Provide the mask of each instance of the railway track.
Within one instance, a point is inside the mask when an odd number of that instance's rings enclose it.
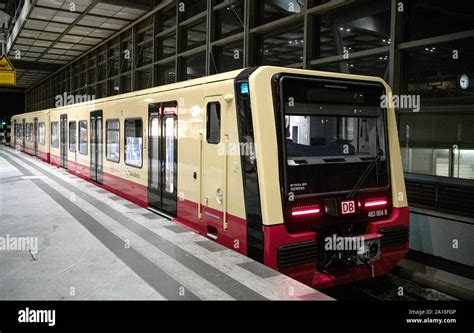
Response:
[[[349,301],[424,301],[428,300],[439,301],[454,301],[459,299],[440,291],[420,284],[398,276],[394,272],[381,277],[348,285],[328,288],[321,291],[338,300]]]

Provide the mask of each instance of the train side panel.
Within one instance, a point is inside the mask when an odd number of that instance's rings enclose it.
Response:
[[[246,242],[247,237],[242,182],[242,172],[240,160],[240,152],[235,104],[234,96],[234,80],[219,81],[203,86],[188,87],[177,94],[171,93],[169,98],[184,98],[184,105],[179,106],[178,125],[178,215],[176,221],[220,243],[241,253],[246,254],[247,246]],[[220,109],[221,123],[219,140],[210,143],[210,135],[207,131],[206,113],[217,105]]]
[[[37,157],[49,163],[49,137],[48,133],[49,127],[49,110],[41,111],[17,115],[11,118],[13,127],[12,138],[10,145],[18,150]]]
[[[60,114],[56,111],[52,111],[50,114],[50,129],[49,133],[50,141],[50,163],[57,167],[61,167],[60,154]]]

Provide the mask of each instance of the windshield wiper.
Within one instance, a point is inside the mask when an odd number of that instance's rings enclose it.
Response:
[[[352,189],[349,193],[347,197],[349,199],[353,197],[358,191],[367,178],[368,176],[372,171],[375,166],[376,168],[376,179],[377,185],[379,182],[379,172],[380,166],[379,168],[381,157],[384,153],[380,148],[380,145],[378,131],[378,126],[376,126],[376,145],[375,149],[377,150],[377,154],[364,171]]]
[[[358,191],[367,178],[368,176],[372,171],[375,166],[376,168],[376,172],[377,182],[378,184],[379,164],[379,163],[383,154],[383,150],[379,150],[377,154],[364,171],[348,195],[347,198],[348,199],[352,198]]]

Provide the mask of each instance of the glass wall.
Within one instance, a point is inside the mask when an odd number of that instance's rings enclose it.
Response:
[[[474,60],[474,37],[455,41],[448,39],[444,42],[432,43],[423,43],[403,52],[403,60],[401,90],[404,94],[419,97],[420,101],[419,112],[399,112],[399,128],[403,162],[405,171],[420,174],[468,179],[474,179],[474,133],[472,126],[474,119]],[[430,7],[425,23],[430,26],[434,8]],[[419,6],[412,7],[418,10],[426,7],[426,2],[419,1]],[[421,30],[423,36],[427,35]],[[450,27],[447,32],[452,32]]]
[[[421,0],[400,1],[390,0],[371,0],[342,3],[338,1],[312,0],[186,0],[175,2],[140,20],[119,35],[109,39],[106,43],[82,55],[79,50],[70,50],[69,58],[76,60],[27,92],[27,112],[53,107],[56,94],[86,94],[99,98],[258,65],[284,66],[382,77],[391,85],[394,92],[419,99],[417,113],[400,106],[397,111],[403,162],[406,173],[468,179],[474,179],[474,139],[470,125],[474,120],[474,9],[461,1]]]
[[[346,61],[343,65],[346,71],[362,74],[385,75],[388,50],[382,53],[379,49],[390,45],[390,0],[365,1],[359,4],[349,2],[345,4],[321,0],[231,0],[177,1],[162,8],[152,15],[145,16],[120,34],[111,38],[105,43],[83,54],[79,51],[71,50],[71,59],[79,57],[66,67],[27,91],[27,112],[54,107],[55,96],[65,93],[87,95],[96,99],[231,70],[258,65],[269,65],[329,69],[341,72],[340,59],[330,59],[341,55],[345,50],[352,53],[377,50],[377,54],[373,56],[367,55],[366,59]],[[329,59],[320,63],[320,59]]]
[[[474,179],[474,131],[471,130],[474,123],[474,113],[468,112],[461,114],[446,112],[423,112],[414,114],[406,113],[399,114],[399,126],[402,160],[405,171],[414,173],[470,179]]]

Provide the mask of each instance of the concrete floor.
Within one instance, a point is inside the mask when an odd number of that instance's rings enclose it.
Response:
[[[167,299],[190,300],[200,299],[207,300],[327,300],[331,298],[248,258],[211,241],[77,177],[31,157],[0,145],[0,236],[4,242],[15,237],[36,237],[39,252],[24,250],[0,249],[0,300],[94,300],[160,300]],[[30,246],[30,250],[34,250],[34,241]]]

